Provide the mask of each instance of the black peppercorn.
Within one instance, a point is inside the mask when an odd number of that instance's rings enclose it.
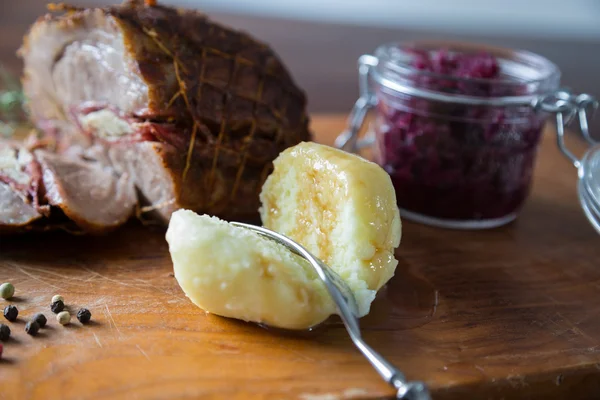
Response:
[[[13,322],[17,319],[18,315],[18,310],[16,306],[12,305],[9,305],[4,308],[4,317],[8,320],[12,322]]]
[[[64,310],[64,302],[61,300],[60,300],[53,302],[51,305],[51,311],[56,314]]]
[[[4,324],[0,324],[0,341],[5,341],[9,339],[11,332],[10,328],[6,325]]]
[[[47,322],[47,319],[44,314],[40,313],[38,313],[33,316],[32,320],[36,321],[39,324],[40,328],[44,328]]]
[[[87,309],[83,308],[79,310],[77,314],[77,318],[81,323],[85,324],[89,322],[91,318],[91,312]]]
[[[29,335],[34,336],[37,334],[40,328],[39,324],[35,321],[33,320],[26,323],[25,330]]]

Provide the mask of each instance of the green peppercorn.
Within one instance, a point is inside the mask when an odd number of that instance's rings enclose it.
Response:
[[[18,315],[18,310],[16,306],[12,305],[9,305],[4,308],[4,317],[8,320],[12,322],[13,322],[17,319]]]
[[[53,302],[50,307],[52,312],[56,314],[64,310],[64,303],[62,300],[58,300],[58,301]]]
[[[40,327],[40,328],[44,328],[47,323],[47,319],[43,313],[38,313],[34,315],[32,319],[38,323]]]
[[[4,324],[0,324],[0,341],[5,341],[9,339],[11,332],[10,328],[6,325]]]
[[[63,311],[59,313],[58,313],[56,317],[58,322],[62,325],[65,325],[70,323],[71,316],[69,312],[67,311]]]
[[[64,298],[60,295],[54,295],[52,298],[51,303],[54,303],[58,301],[62,301],[64,304]]]
[[[37,335],[38,332],[40,328],[39,324],[36,321],[32,320],[33,321],[28,321],[25,327],[25,331],[30,335],[33,336]]]
[[[3,299],[8,299],[12,298],[15,292],[15,288],[11,283],[7,282],[6,283],[2,283],[0,286],[0,297],[5,298]]]
[[[84,308],[83,308],[79,310],[77,314],[77,319],[83,324],[85,324],[89,322],[91,318],[91,313],[88,309]]]

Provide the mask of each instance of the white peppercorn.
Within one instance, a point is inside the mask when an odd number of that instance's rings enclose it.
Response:
[[[70,323],[71,316],[69,312],[67,311],[62,311],[57,314],[57,320],[61,325],[65,325]]]
[[[54,303],[58,301],[62,301],[64,304],[64,300],[63,296],[59,295],[54,295],[52,298],[51,303]]]

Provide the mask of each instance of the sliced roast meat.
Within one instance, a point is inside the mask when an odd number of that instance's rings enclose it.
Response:
[[[32,177],[26,171],[28,165],[33,159],[31,153],[25,149],[17,145],[13,145],[10,141],[5,143],[0,143],[0,181],[9,182],[22,187],[26,187],[30,186]]]
[[[23,144],[8,140],[0,140],[0,181],[8,184],[12,187],[21,192],[24,197],[31,196],[38,186],[40,177],[39,168],[29,148]]]
[[[110,164],[101,159],[85,159],[56,154],[41,150],[34,152],[42,168],[42,177],[47,201],[50,206],[60,208],[65,215],[84,231],[95,232],[105,231],[119,226],[125,222],[133,215],[137,201],[136,192],[131,178],[128,173],[117,174]]]
[[[28,203],[16,190],[6,183],[0,182],[0,232],[11,230],[16,231],[25,226],[42,217],[42,216],[33,205]]]
[[[41,218],[48,210],[44,207],[39,205],[39,199],[38,195],[41,176],[39,165],[28,148],[18,143],[7,140],[0,140],[0,231],[4,232],[11,231],[19,231],[25,226]]]
[[[71,231],[102,232],[115,228],[127,221],[134,213],[138,201],[134,183],[129,173],[113,168],[107,148],[101,144],[88,147],[72,146],[65,152],[58,154],[39,141],[27,140],[27,147],[6,141],[0,141],[0,233],[63,228]]]
[[[121,5],[103,8],[81,9],[67,8],[63,14],[48,14],[33,25],[20,51],[24,64],[23,84],[32,120],[40,130],[56,138],[58,154],[74,152],[69,147],[101,145],[106,148],[113,169],[89,162],[66,160],[46,152],[40,154],[48,200],[85,229],[94,230],[122,223],[131,210],[132,184],[137,188],[142,206],[166,223],[174,210],[183,207],[229,219],[245,219],[257,216],[261,186],[272,167],[272,160],[285,148],[310,139],[305,97],[275,53],[266,45],[245,34],[214,23],[199,12],[145,4],[140,0],[129,0]],[[89,181],[101,182],[93,191]],[[83,207],[82,201],[91,203],[95,207]]]

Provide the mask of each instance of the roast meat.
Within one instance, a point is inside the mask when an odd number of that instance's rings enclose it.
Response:
[[[43,149],[29,144],[0,156],[0,185],[0,206],[11,204],[0,211],[0,226],[6,229],[24,227],[36,220],[51,223],[56,212],[83,231],[98,232],[117,227],[138,212],[165,223],[175,209],[184,208],[229,219],[251,219],[258,215],[260,188],[271,170],[273,159],[285,148],[310,139],[305,97],[273,50],[248,35],[217,24],[197,11],[177,9],[138,1],[128,1],[118,6],[84,9],[60,5],[32,26],[19,52],[24,62],[23,86],[30,118],[41,134]]]

